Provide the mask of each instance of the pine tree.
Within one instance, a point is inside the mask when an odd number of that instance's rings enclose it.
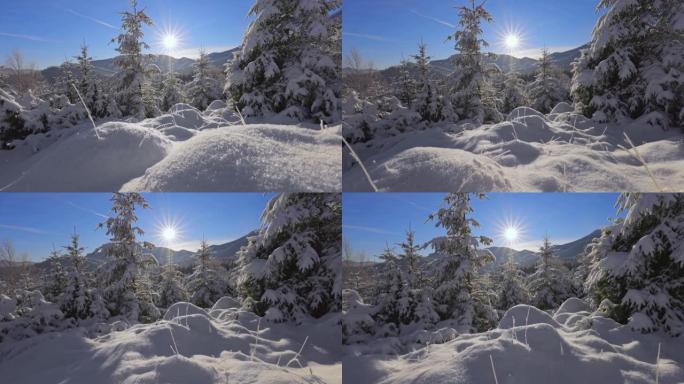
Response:
[[[528,286],[531,296],[531,304],[536,307],[543,310],[553,309],[559,307],[565,299],[569,298],[571,285],[567,277],[567,270],[554,255],[551,247],[550,238],[546,236],[543,244],[540,249],[540,259],[533,274],[529,276],[529,282]]]
[[[418,86],[418,91],[413,109],[420,114],[423,120],[429,122],[438,122],[450,119],[455,119],[451,106],[447,100],[440,95],[429,76],[429,65],[431,57],[427,55],[427,44],[421,43],[417,54],[413,56],[416,61],[420,75]]]
[[[527,86],[527,97],[530,101],[530,106],[534,109],[544,114],[549,113],[559,102],[568,100],[568,95],[565,89],[561,86],[560,81],[557,76],[548,50],[545,47],[542,51],[542,55],[539,61],[537,74],[534,81]]]
[[[78,62],[78,64],[81,74],[81,78],[78,84],[79,91],[85,102],[87,107],[93,116],[103,117],[105,112],[104,109],[104,96],[98,85],[93,72],[92,57],[89,56],[88,51],[88,47],[84,42],[81,46],[81,55],[74,57]]]
[[[168,308],[175,303],[188,300],[188,295],[182,283],[183,276],[178,270],[176,265],[170,261],[168,261],[163,270],[159,295],[159,306],[163,308]]]
[[[152,118],[157,117],[161,115],[160,104],[161,104],[161,100],[154,83],[150,79],[146,79],[142,85],[142,98],[144,109],[144,114],[145,118]]]
[[[205,110],[212,101],[222,99],[222,92],[220,82],[212,77],[210,71],[210,64],[208,55],[205,51],[200,50],[198,59],[194,66],[194,76],[192,81],[187,86],[187,93],[191,104],[200,110]]]
[[[153,287],[149,274],[149,270],[143,266],[135,282],[134,288],[136,297],[137,297],[139,310],[138,318],[141,323],[150,323],[155,321],[161,317],[161,313],[154,303],[159,302],[159,295]]]
[[[444,228],[447,232],[445,236],[434,238],[431,243],[436,253],[441,256],[441,264],[438,268],[436,281],[437,285],[434,298],[437,312],[443,320],[454,319],[459,326],[471,331],[483,331],[474,327],[488,319],[492,310],[490,303],[479,300],[474,296],[477,286],[478,272],[481,267],[493,261],[495,257],[488,251],[478,250],[479,244],[488,245],[493,241],[485,236],[475,236],[472,232],[473,228],[479,227],[479,223],[475,219],[468,217],[472,210],[469,193],[450,193],[445,199],[446,207],[441,208],[428,218],[436,221],[436,226]],[[475,194],[479,198],[484,198],[484,194]]]
[[[413,78],[410,73],[410,65],[408,61],[402,59],[400,70],[399,78],[396,85],[396,92],[397,96],[404,106],[411,108],[413,104],[416,97],[416,90],[417,86],[416,82]]]
[[[197,306],[205,308],[210,308],[219,299],[228,293],[228,289],[218,269],[220,267],[213,258],[209,246],[206,241],[202,241],[201,245],[195,255],[195,265],[193,274],[189,276],[186,286],[190,296],[190,301]]]
[[[484,7],[484,2],[476,7],[475,0],[471,0],[471,7],[463,6],[458,8],[460,30],[456,31],[454,35],[450,36],[455,42],[455,48],[458,54],[455,61],[456,66],[452,101],[453,108],[461,119],[471,119],[480,124],[489,121],[499,122],[502,118],[491,98],[486,97],[488,90],[491,86],[488,82],[485,69],[483,48],[489,45],[483,38],[482,21],[491,22],[493,18]]]
[[[415,232],[409,228],[409,229],[406,233],[406,241],[398,244],[402,250],[402,252],[399,257],[406,264],[406,282],[410,290],[418,288],[422,288],[422,275],[419,266],[420,256],[418,252],[422,248],[414,243]]]
[[[57,302],[61,297],[67,285],[67,274],[64,270],[62,262],[62,255],[54,248],[47,260],[50,267],[50,271],[47,285],[45,289],[45,297],[52,302]]]
[[[65,247],[70,265],[70,270],[68,276],[68,282],[63,296],[59,302],[61,311],[64,313],[65,317],[76,319],[84,319],[92,315],[90,309],[91,297],[89,297],[89,290],[86,277],[83,273],[82,269],[85,259],[83,253],[85,249],[79,245],[79,235],[73,234],[71,238],[71,244]]]
[[[57,80],[57,87],[60,93],[66,96],[71,104],[76,103],[79,99],[74,86],[77,86],[76,81],[74,78],[73,73],[71,69],[71,64],[68,60],[61,63],[60,69],[61,73]]]
[[[258,234],[249,240],[249,244],[238,252],[239,274],[238,284],[241,295],[253,301],[253,311],[274,321],[300,321],[308,317],[318,318],[330,312],[339,311],[341,306],[341,199],[339,194],[281,194],[271,200],[262,215],[262,223]]]
[[[147,208],[149,207],[143,196],[137,193],[114,193],[112,199],[113,205],[110,217],[98,227],[106,227],[107,233],[110,237],[110,243],[106,249],[108,260],[100,269],[98,279],[103,288],[104,299],[112,316],[123,316],[132,321],[141,321],[146,314],[141,306],[138,294],[140,287],[138,281],[146,268],[156,263],[155,258],[144,250],[152,248],[152,244],[146,243],[140,244],[137,240],[137,236],[143,235],[144,231],[135,225],[137,221],[136,207]]]
[[[143,41],[144,33],[142,29],[144,25],[153,26],[152,19],[142,10],[137,10],[137,0],[130,0],[132,10],[122,12],[122,32],[111,41],[118,44],[116,50],[121,55],[115,60],[120,70],[117,74],[118,86],[117,104],[124,116],[131,116],[141,119],[145,118],[145,106],[143,98],[143,88],[145,76],[142,51],[150,47]]]
[[[528,101],[525,95],[525,86],[524,81],[517,72],[511,72],[507,74],[506,73],[504,82],[501,113],[510,113],[516,108],[527,105]]]
[[[627,193],[621,195],[618,201],[618,213],[626,212],[625,218],[617,219],[614,224],[603,229],[601,238],[590,245],[587,255],[591,261],[591,265],[586,287],[595,304],[608,300],[614,304],[610,314],[617,321],[630,324],[631,328],[645,332],[661,330],[674,336],[684,334],[684,194],[651,194]]]
[[[329,13],[341,5],[340,0],[310,0],[304,1],[282,0],[256,0],[249,13],[255,18],[245,34],[241,52],[228,64],[226,92],[245,116],[260,116],[282,115],[302,121],[325,122],[329,123],[340,121],[340,78],[337,45],[333,33],[334,28]]]
[[[376,318],[386,324],[391,323],[398,327],[401,324],[408,324],[411,320],[411,307],[412,305],[407,285],[397,264],[398,258],[390,248],[386,247],[384,251],[379,257],[384,263],[384,270],[379,288]]]
[[[595,26],[592,43],[573,66],[572,92],[579,109],[586,115],[602,122],[610,122],[646,116],[650,125],[665,128],[681,125],[684,119],[684,26],[681,21],[684,14],[684,5],[681,1],[653,0],[600,0],[596,10],[605,12]]]
[[[499,276],[500,278],[498,290],[498,299],[496,303],[497,309],[505,311],[518,304],[529,304],[530,296],[526,286],[523,273],[518,264],[514,262],[512,258],[509,258],[501,267]]]
[[[161,108],[162,112],[167,112],[176,104],[185,102],[185,96],[183,91],[179,80],[174,72],[170,71],[166,76],[163,83],[161,98]]]

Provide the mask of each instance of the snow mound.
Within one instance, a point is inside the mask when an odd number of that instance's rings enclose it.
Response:
[[[178,302],[182,308],[187,307],[194,313],[148,324],[140,324],[93,339],[84,338],[82,329],[71,329],[39,335],[13,343],[0,343],[0,377],[7,383],[69,383],[73,384],[110,383],[184,384],[195,383],[340,383],[341,377],[338,322],[340,316],[331,316],[298,326],[287,324],[268,324],[253,317],[236,320],[222,320],[211,317],[197,308]]]
[[[521,304],[513,307],[506,311],[499,322],[499,329],[508,329],[521,326],[539,324],[547,324],[556,327],[560,326],[549,314],[532,306]]]
[[[19,191],[75,191],[82,192],[118,190],[125,182],[143,174],[147,168],[162,160],[170,150],[171,142],[167,137],[157,131],[144,128],[136,124],[117,122],[110,122],[102,125],[95,130],[91,129],[80,129],[65,139],[48,147],[30,159],[30,164],[22,176],[6,186],[6,190]]]
[[[679,347],[681,341],[662,334],[643,334],[631,331],[628,326],[622,326],[609,319],[595,316],[583,311],[573,313],[583,317],[589,328],[571,329],[555,323],[543,311],[527,306],[516,306],[507,312],[506,317],[510,319],[516,315],[516,328],[498,328],[484,333],[460,335],[446,343],[432,345],[400,356],[347,354],[343,360],[343,375],[345,381],[357,383],[416,384],[441,382],[487,384],[497,381],[501,383],[618,383],[652,383],[656,381],[656,359],[660,344],[661,352],[657,369],[661,383],[683,382],[684,378],[684,351]],[[572,307],[582,309],[577,301],[566,302],[565,311],[571,311]],[[525,326],[524,319],[529,307],[531,322]],[[522,325],[518,325],[518,316],[523,319]]]
[[[449,125],[427,129],[405,129],[405,133],[397,132],[389,137],[381,137],[365,142],[354,144],[354,148],[378,188],[386,192],[400,192],[457,190],[467,192],[518,191],[642,191],[681,190],[684,186],[684,133],[679,130],[666,131],[650,128],[643,119],[619,124],[600,124],[572,111],[572,106],[562,103],[554,109],[555,113],[544,115],[530,108],[522,107],[515,109],[504,122],[473,127],[463,124],[455,128]],[[345,149],[343,165],[345,191],[369,191],[371,187],[360,167]],[[638,159],[624,135],[627,134],[648,167]]]
[[[261,125],[249,125],[206,130],[179,145],[166,158],[146,171],[144,175],[127,183],[122,189],[126,191],[207,191],[339,191],[341,187],[341,150],[339,136],[326,131],[321,132],[289,126]]]
[[[552,109],[551,114],[557,114],[573,112],[576,110],[573,106],[566,102],[561,102]]]
[[[559,308],[555,311],[554,317],[560,314],[566,313],[587,312],[591,311],[589,304],[585,301],[576,297],[572,297],[564,301]]]
[[[225,296],[221,298],[213,305],[212,310],[236,309],[241,307],[241,302],[231,297]]]
[[[207,312],[203,309],[198,307],[191,303],[185,302],[179,302],[170,306],[165,313],[163,317],[164,320],[172,320],[178,317],[196,314],[207,315]]]

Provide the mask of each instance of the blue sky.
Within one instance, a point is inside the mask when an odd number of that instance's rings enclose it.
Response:
[[[0,46],[1,64],[9,52],[16,47],[23,52],[28,62],[35,62],[39,68],[60,64],[67,57],[76,56],[84,39],[91,49],[91,55],[96,59],[103,59],[115,56],[115,45],[108,42],[116,36],[121,23],[119,12],[129,9],[129,0],[84,1],[78,0],[0,0]],[[155,23],[154,28],[145,28],[146,40],[154,53],[169,53],[175,57],[194,57],[200,47],[210,52],[223,51],[240,45],[243,34],[250,21],[247,15],[253,1],[243,0],[139,0],[139,7],[143,7]],[[159,37],[166,30],[177,31],[181,36],[181,44],[172,52],[165,52]]]
[[[455,53],[453,41],[446,41],[447,36],[451,35],[458,20],[456,6],[470,4],[469,0],[344,0],[343,38],[343,48],[346,55],[354,47],[368,60],[372,60],[379,69],[399,63],[402,58],[408,58],[414,54],[421,39],[428,44],[428,54],[437,59],[444,59]],[[494,22],[484,25],[485,39],[490,42],[490,50],[499,53],[510,53],[502,44],[502,37],[510,31],[517,31],[521,38],[521,45],[512,54],[519,57],[536,57],[544,45],[554,53],[575,48],[590,41],[593,28],[598,17],[595,11],[598,0],[488,0],[485,7],[493,16]]]
[[[615,203],[619,194],[599,193],[594,194],[586,193],[489,193],[486,200],[473,200],[473,217],[482,224],[475,234],[493,237],[495,246],[506,246],[516,249],[531,249],[536,251],[547,232],[553,243],[560,244],[576,240],[608,224],[608,219],[616,216]],[[350,242],[355,252],[364,251],[369,258],[375,257],[384,249],[386,242],[391,246],[404,240],[409,224],[415,232],[417,242],[424,243],[435,237],[446,233],[443,229],[435,227],[433,222],[426,222],[429,214],[434,212],[443,205],[444,193],[344,193],[343,198],[343,237]],[[511,243],[502,237],[503,230],[511,225],[517,227],[520,233],[519,239]]]
[[[267,203],[275,195],[258,193],[143,193],[151,208],[138,211],[139,225],[146,232],[143,239],[160,246],[167,246],[175,250],[184,249],[194,251],[203,237],[211,244],[221,244],[243,236],[260,225],[260,216]],[[97,193],[65,194],[61,193],[1,193],[0,198],[0,241],[11,240],[18,253],[28,253],[32,260],[43,260],[54,245],[58,248],[67,244],[75,226],[88,253],[108,241],[104,229],[97,229],[98,223],[103,222],[111,207],[111,193]],[[178,237],[170,242],[163,239],[160,234],[162,228],[168,225],[177,227]]]

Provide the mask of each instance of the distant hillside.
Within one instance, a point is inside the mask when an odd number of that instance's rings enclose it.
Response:
[[[196,60],[185,57],[177,59],[166,55],[147,55],[147,65],[157,65],[163,73],[167,73],[172,66],[175,72],[182,74],[191,74]],[[116,63],[117,57],[92,61],[95,73],[97,76],[105,78],[113,76],[118,70]],[[235,53],[239,51],[240,46],[226,51],[210,53],[208,55],[209,62],[217,70],[223,71],[225,64],[232,59]],[[61,75],[61,69],[57,66],[52,66],[41,71],[42,76],[48,81],[53,82]],[[81,76],[77,64],[72,64],[71,69],[76,77]]]
[[[236,261],[236,253],[242,246],[247,245],[248,237],[256,235],[256,231],[252,231],[246,235],[228,243],[213,245],[209,247],[214,257],[224,264],[228,264]],[[171,255],[173,262],[182,267],[186,267],[192,265],[194,255],[196,250],[182,250],[176,251],[163,247],[155,247],[150,251],[160,264],[164,266]],[[106,250],[111,244],[104,244],[96,249],[92,252],[86,255],[86,266],[90,269],[94,269],[104,261],[106,256]],[[39,262],[33,264],[36,270],[40,272],[50,271],[51,263],[47,260]],[[62,262],[65,266],[69,266],[68,258],[64,257]]]
[[[538,60],[526,57],[518,58],[508,55],[502,54],[495,56],[497,57],[489,62],[496,64],[504,72],[508,72],[514,70],[524,75],[532,75],[536,69],[538,64]],[[550,56],[555,66],[566,72],[570,71],[572,62],[579,58],[581,51],[590,45],[587,44],[569,51],[553,53]],[[438,80],[443,79],[454,71],[454,62],[457,54],[445,59],[433,60],[430,64],[432,71],[432,77]],[[399,75],[400,66],[396,65],[382,70],[377,71],[381,79],[388,84],[392,84]],[[410,64],[409,71],[413,77],[418,77],[418,67],[414,64]],[[345,68],[343,73],[348,74],[353,74],[353,69]]]

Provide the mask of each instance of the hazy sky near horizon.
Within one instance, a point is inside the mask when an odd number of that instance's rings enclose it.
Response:
[[[537,251],[545,235],[549,235],[553,244],[562,244],[576,240],[611,223],[609,219],[617,216],[615,206],[619,194],[613,193],[489,193],[485,200],[472,199],[473,211],[472,215],[482,226],[475,230],[475,234],[491,237],[494,241],[493,246],[506,246],[517,250],[528,249]],[[406,230],[410,227],[415,231],[417,243],[424,243],[445,233],[444,229],[435,227],[434,222],[427,221],[429,214],[436,212],[443,204],[445,193],[348,193],[343,195],[343,237],[350,242],[355,252],[363,252],[374,261],[387,244],[397,250],[396,244],[405,240]],[[519,232],[519,238],[513,242],[507,241],[503,235],[505,228],[516,227]],[[432,250],[426,249],[422,254],[429,254]]]
[[[80,0],[0,0],[0,64],[4,64],[5,58],[13,49],[19,49],[24,55],[27,62],[34,62],[40,68],[56,65],[79,54],[82,42],[86,42],[94,59],[104,59],[116,56],[116,45],[109,42],[118,34],[121,23],[121,11],[130,9],[129,0],[88,1]],[[152,47],[147,53],[162,53],[177,57],[196,57],[199,49],[203,48],[210,52],[225,51],[241,44],[243,34],[252,19],[247,16],[253,1],[235,0],[139,0],[139,8],[144,8],[155,24],[152,28],[144,27],[145,41]],[[172,51],[166,50],[162,43],[162,37],[172,30],[180,37],[180,44]]]
[[[343,48],[345,56],[355,47],[366,60],[373,61],[377,69],[398,64],[402,60],[414,55],[421,40],[428,44],[428,54],[434,59],[444,59],[454,54],[454,42],[446,38],[453,33],[458,22],[457,7],[471,3],[467,0],[432,0],[428,1],[414,0],[344,0]],[[493,22],[483,24],[484,37],[490,44],[489,50],[496,53],[511,53],[517,57],[537,57],[544,46],[553,52],[561,52],[576,48],[590,41],[594,26],[599,16],[596,11],[597,0],[550,1],[546,0],[487,0],[486,9],[493,15]],[[520,47],[511,52],[503,43],[504,37],[512,31],[521,37]]]
[[[236,239],[259,227],[261,214],[267,203],[275,195],[263,193],[143,193],[151,208],[138,210],[139,226],[146,232],[141,240],[176,250],[185,249],[194,252],[204,237],[210,244],[222,244]],[[105,221],[110,211],[112,194],[106,193],[0,193],[0,241],[10,240],[19,254],[27,253],[34,262],[45,259],[54,246],[60,250],[69,243],[71,234],[75,231],[80,235],[82,244],[88,253],[108,241],[105,229],[97,229],[98,224]],[[168,226],[174,227],[178,233],[175,240],[169,241],[162,237],[162,229]]]

